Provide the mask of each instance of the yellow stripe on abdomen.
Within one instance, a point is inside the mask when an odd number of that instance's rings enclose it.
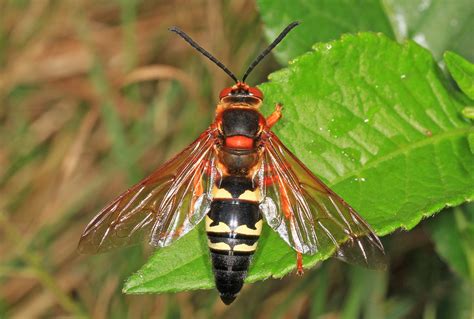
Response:
[[[249,235],[259,236],[261,234],[262,226],[263,223],[262,220],[259,220],[255,225],[255,229],[252,229],[250,228],[246,225],[241,225],[236,228],[234,232],[238,234]]]
[[[241,194],[240,194],[238,198],[233,198],[230,192],[225,189],[214,186],[212,192],[212,197],[215,199],[239,199],[254,202],[260,202],[261,200],[261,193],[259,187],[252,191],[250,190],[244,190],[246,191]]]
[[[215,186],[214,185],[212,192],[212,197],[215,199],[232,199],[232,195],[228,191],[224,189],[218,188]]]
[[[207,232],[224,233],[230,233],[231,231],[230,227],[226,224],[222,222],[219,222],[218,225],[211,226],[211,225],[214,221],[206,215],[205,220],[206,218],[206,230]]]
[[[208,239],[208,244],[209,248],[217,250],[228,251],[232,250],[231,249],[230,245],[227,244],[223,242],[213,243],[209,240]]]
[[[239,199],[255,202],[260,202],[261,198],[261,194],[259,188],[258,188],[253,191],[247,190],[242,194],[239,197]]]
[[[226,251],[245,252],[253,252],[256,250],[257,246],[257,242],[256,241],[253,245],[241,244],[235,245],[232,250],[229,244],[222,242],[213,243],[209,240],[208,239],[208,244],[209,248],[216,250]]]

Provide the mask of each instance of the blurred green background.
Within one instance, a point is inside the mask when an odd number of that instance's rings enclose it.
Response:
[[[330,260],[298,277],[294,275],[245,286],[239,298],[229,307],[224,306],[214,290],[151,296],[127,296],[121,293],[123,281],[144,263],[151,251],[149,247],[132,247],[97,256],[80,256],[76,251],[78,239],[86,224],[106,203],[192,141],[212,120],[219,90],[232,83],[228,76],[166,29],[176,24],[239,75],[266,44],[261,17],[255,1],[92,1],[2,0],[0,7],[0,318],[90,317],[95,318],[356,318],[468,318],[474,317],[472,278],[461,277],[455,266],[446,264],[435,250],[434,240],[449,243],[456,235],[435,232],[437,223],[472,225],[473,206],[465,206],[425,221],[410,232],[397,232],[383,239],[390,261],[390,270],[384,273],[369,271]],[[263,82],[268,74],[284,65],[284,55],[279,55],[282,66],[271,55],[256,69],[249,80],[251,84]],[[282,25],[289,23],[282,17]]]

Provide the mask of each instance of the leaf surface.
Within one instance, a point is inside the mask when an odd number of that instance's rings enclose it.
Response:
[[[273,41],[276,37],[290,22],[297,21],[302,23],[287,36],[291,40],[285,39],[273,51],[280,63],[285,64],[290,60],[310,50],[313,44],[317,42],[325,42],[339,38],[342,34],[361,31],[376,31],[394,37],[390,23],[379,0],[366,0],[349,3],[344,0],[327,0],[323,1],[301,0],[294,1],[276,0],[258,0],[257,2],[262,19],[265,23],[265,34],[269,42]]]
[[[412,39],[421,45],[430,50],[437,60],[440,60],[443,54],[447,50],[452,50],[462,55],[471,60],[474,60],[474,42],[472,39],[472,31],[474,28],[474,3],[470,0],[384,0],[386,12],[391,21],[398,39]]]
[[[471,123],[460,115],[465,97],[461,99],[441,73],[429,52],[410,41],[401,45],[382,35],[367,33],[354,36],[345,36],[340,40],[314,46],[314,50],[299,57],[289,67],[271,75],[270,82],[260,85],[266,97],[263,113],[269,114],[277,101],[284,104],[284,117],[275,127],[276,134],[306,165],[357,210],[379,235],[386,235],[398,228],[411,229],[423,218],[432,215],[446,206],[455,206],[474,198],[474,157],[469,148],[468,137],[474,133]],[[130,277],[123,290],[128,293],[161,292],[213,287],[213,281],[203,228],[201,224],[197,229],[170,247],[157,251],[137,274]],[[295,253],[271,230],[265,227],[246,282],[252,282],[270,277],[282,277],[295,268]],[[314,256],[305,256],[304,262],[307,268],[331,256],[333,247],[326,247]]]
[[[472,0],[364,0],[357,1],[331,0],[314,1],[304,0],[286,1],[282,0],[258,0],[257,3],[266,26],[265,31],[268,41],[272,41],[277,35],[288,23],[297,20],[302,24],[288,36],[291,40],[285,39],[273,52],[283,66],[290,60],[309,50],[314,43],[338,39],[342,34],[369,31],[380,32],[391,38],[401,41],[411,39],[430,50],[438,61],[446,50],[452,50],[472,61],[474,60],[474,42],[471,37],[474,29],[474,4]]]
[[[453,52],[448,51],[444,55],[444,59],[447,66],[452,76],[462,91],[472,100],[474,100],[474,65],[460,56]]]

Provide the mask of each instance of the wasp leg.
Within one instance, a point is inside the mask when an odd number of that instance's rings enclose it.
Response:
[[[275,170],[274,165],[270,164],[269,163],[266,167],[264,181],[264,185],[266,186],[270,186],[276,183],[278,183],[279,188],[283,187],[283,183],[282,185],[280,180],[279,182],[278,172]],[[290,167],[288,163],[284,163],[286,164],[280,166],[284,168],[285,169],[289,169]]]
[[[281,118],[282,114],[281,109],[282,111],[282,104],[278,103],[277,103],[274,111],[266,120],[267,127],[270,128]]]
[[[282,210],[286,219],[287,219],[291,222],[289,223],[294,223],[294,217],[290,207],[288,196],[288,195],[281,179],[277,178],[277,182],[279,186],[280,190],[281,202],[282,206]],[[297,270],[296,274],[300,276],[304,274],[303,263],[302,253],[298,251],[297,252],[297,260],[296,264]]]
[[[290,203],[286,189],[283,184],[283,183],[280,178],[277,177],[276,180],[278,184],[280,192],[280,198],[282,206],[282,210],[286,219],[287,219],[292,223],[294,222],[293,218],[294,218],[290,207]]]
[[[302,276],[304,272],[303,265],[302,254],[301,252],[297,252],[297,270],[296,274],[299,276]]]

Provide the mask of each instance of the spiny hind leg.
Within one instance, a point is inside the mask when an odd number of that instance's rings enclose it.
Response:
[[[297,270],[296,274],[299,276],[302,276],[304,272],[303,265],[303,257],[301,252],[297,252],[297,263],[296,261],[297,266]]]
[[[280,178],[277,178],[277,182],[279,186],[280,190],[280,195],[282,207],[282,210],[286,219],[288,219],[290,223],[294,223],[294,217],[292,211],[290,207],[290,202],[285,188],[283,183]],[[301,276],[304,272],[303,265],[303,257],[301,252],[297,251],[296,261],[297,275]]]
[[[283,105],[279,103],[277,103],[274,111],[266,120],[266,125],[267,123],[268,128],[271,128],[274,124],[278,122],[278,120],[282,117],[282,113],[281,111],[283,107]]]

